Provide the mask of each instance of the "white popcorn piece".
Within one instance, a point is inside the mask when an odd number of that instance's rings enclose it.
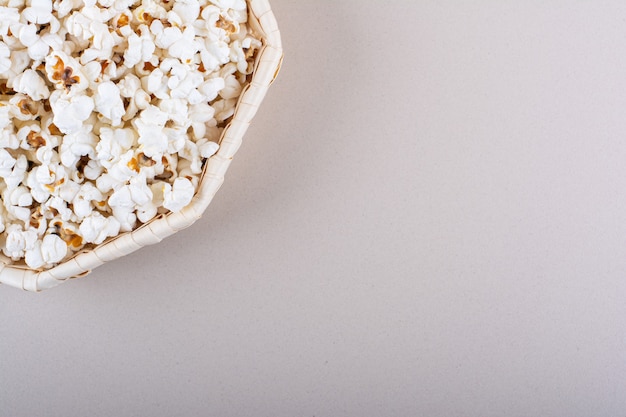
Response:
[[[151,202],[145,205],[137,207],[137,218],[141,223],[146,223],[155,217],[158,213],[158,209],[156,205]]]
[[[110,120],[112,126],[120,126],[122,123],[122,117],[125,113],[124,105],[120,95],[120,90],[115,83],[108,81],[108,82],[99,83],[95,96],[94,96],[95,110]]]
[[[7,36],[11,26],[15,25],[19,22],[20,18],[20,14],[18,9],[14,7],[10,7],[0,6],[0,34],[3,38]]]
[[[190,125],[187,102],[180,98],[172,98],[170,99],[165,99],[161,101],[158,107],[163,113],[167,114],[167,118],[172,121],[178,126],[184,127],[186,131],[186,127]]]
[[[166,83],[167,78],[165,77],[163,72],[158,68],[157,68],[148,75],[142,78],[142,84],[143,88],[146,92],[155,96],[160,99],[165,99],[169,97],[168,92],[167,81]]]
[[[140,63],[140,62],[149,60],[155,48],[154,43],[149,38],[149,33],[148,35],[144,29],[144,33],[140,36],[132,32],[128,38],[128,46],[124,54],[124,65],[127,67],[132,67]]]
[[[73,201],[76,196],[81,190],[81,185],[72,180],[68,180],[61,184],[58,188],[58,198],[65,202],[69,202]],[[61,209],[55,205],[50,206],[58,210],[56,211],[61,211]],[[50,201],[54,202],[56,198],[52,198]],[[63,220],[68,220],[69,218],[63,218]]]
[[[112,186],[114,187],[120,184],[124,184],[140,172],[138,162],[134,154],[135,150],[129,150],[123,154],[107,170],[107,175],[116,182]]]
[[[131,196],[130,190],[128,185],[123,185],[113,192],[113,194],[109,197],[108,202],[109,206],[114,209],[126,209],[129,211],[134,207],[134,203]]]
[[[186,132],[186,128],[165,128],[163,131],[167,137],[168,143],[167,152],[171,154],[178,153],[182,151],[185,145],[185,141],[187,140],[188,136]]]
[[[206,70],[210,73],[216,71],[220,66],[230,62],[230,49],[227,43],[223,41],[211,42],[207,40],[200,50],[201,60]]]
[[[203,80],[203,78],[200,74],[196,73],[188,73],[184,78],[176,80],[175,86],[170,86],[171,90],[170,94],[172,98],[188,98],[196,92],[196,88],[200,86]],[[171,76],[170,80],[173,78]]]
[[[43,261],[44,259],[45,264],[54,264],[62,260],[66,256],[67,252],[67,245],[61,238],[56,235],[48,235],[43,238],[41,246],[41,250]]]
[[[42,24],[49,23],[52,17],[52,0],[31,0],[30,7],[25,8],[22,12],[22,16],[29,22],[38,24]]]
[[[11,66],[9,70],[4,72],[5,75],[8,75],[9,81],[7,82],[7,86],[11,86],[13,78],[21,73],[29,66],[31,59],[26,49],[22,49],[18,50],[13,49],[11,52]]]
[[[92,203],[102,201],[104,197],[100,190],[90,183],[88,182],[82,185],[82,186],[72,201],[73,206],[73,210],[77,217],[82,219],[85,218],[91,214],[94,207]]]
[[[43,60],[47,56],[50,47],[37,33],[38,29],[36,25],[32,24],[28,25],[23,25],[20,29],[18,35],[19,40],[24,46],[28,47],[28,53],[31,59],[36,60]]]
[[[129,73],[124,78],[119,81],[117,85],[119,89],[121,96],[125,98],[130,98],[134,97],[136,93],[141,87],[141,81],[135,74]]]
[[[79,228],[80,233],[86,243],[100,244],[108,237],[116,236],[120,230],[120,224],[113,216],[106,217],[98,212],[92,212],[90,215],[83,219]]]
[[[192,141],[187,139],[184,143],[184,147],[178,152],[181,158],[186,159],[189,163],[188,170],[189,168],[189,174],[197,174],[201,173],[202,169],[202,162],[200,154],[198,147],[196,143]],[[180,170],[182,176],[184,176],[182,166],[183,160],[179,165]]]
[[[43,203],[50,197],[50,190],[47,186],[54,182],[53,174],[48,167],[42,166],[37,166],[27,175],[26,184],[30,189],[30,191],[35,201],[39,203]]]
[[[216,154],[219,149],[219,145],[215,142],[204,139],[205,140],[199,141],[197,143],[200,154],[204,159],[209,158],[215,154]]]
[[[236,99],[222,99],[224,100],[219,100],[215,102],[212,106],[215,112],[214,118],[219,122],[223,122],[232,116],[233,116],[236,102]]]
[[[207,102],[213,101],[218,95],[221,90],[225,88],[225,80],[220,77],[215,77],[205,81],[198,87],[198,91],[203,94]]]
[[[0,100],[0,142],[0,148],[5,148],[7,147],[12,148],[9,146],[9,142],[3,142],[7,139],[2,138],[3,136],[11,134],[13,130],[13,126],[11,125],[10,114],[10,103],[5,101]]]
[[[26,176],[26,171],[28,168],[28,161],[25,155],[19,155],[16,159],[16,161],[11,172],[6,175],[2,175],[4,181],[8,189],[10,190],[15,188],[21,184]]]
[[[246,4],[245,0],[211,0],[209,1],[222,9],[226,9],[226,10],[230,9],[238,11],[242,11],[246,9]]]
[[[163,130],[165,124],[168,120],[168,115],[155,106],[150,106],[141,112],[139,118],[133,120],[133,124],[139,135],[138,142],[140,146],[139,148],[147,157],[159,157],[168,150],[168,139]]]
[[[27,207],[31,205],[33,201],[32,196],[29,191],[27,187],[23,186],[19,186],[10,192],[7,200],[12,205],[22,207]]]
[[[85,95],[80,95],[71,97],[66,95],[60,91],[56,91],[51,94],[50,103],[54,115],[53,122],[62,133],[69,134],[75,133],[81,130],[84,121],[88,119],[95,106],[93,98]]]
[[[88,163],[84,166],[83,170],[83,174],[86,179],[92,180],[96,180],[102,173],[104,171],[104,167],[96,160],[90,159]]]
[[[132,201],[134,202],[135,208],[141,206],[145,206],[151,202],[153,197],[152,191],[147,183],[147,178],[145,173],[141,173],[130,180],[128,187]]]
[[[0,148],[0,177],[4,178],[10,176],[17,161],[6,149]]]
[[[215,113],[215,109],[207,103],[202,103],[200,104],[194,105],[190,107],[189,116],[192,122],[205,123],[211,121],[214,117]]]
[[[190,203],[195,192],[194,186],[188,178],[176,178],[173,185],[165,184],[163,191],[163,199],[164,197],[163,207],[173,212],[178,212]]]
[[[63,18],[69,14],[73,9],[77,9],[82,4],[82,0],[55,0],[53,3],[53,8],[56,12],[58,18]]]
[[[88,156],[91,158],[95,157],[95,148],[97,141],[97,137],[91,131],[91,126],[85,125],[77,125],[76,130],[67,130],[71,132],[65,135],[59,150],[60,160],[65,167],[71,168],[75,166],[82,156]],[[57,125],[59,129],[63,130],[62,126]],[[56,123],[56,116],[55,118],[55,125]]]
[[[52,234],[45,236],[42,241],[35,242],[32,247],[25,250],[25,262],[30,268],[37,269],[41,268],[47,265],[52,265],[62,260],[66,256],[68,249],[67,245],[59,236]]]
[[[31,69],[28,69],[14,79],[13,84],[13,89],[18,92],[23,93],[27,95],[36,101],[49,98],[50,96],[50,92],[43,78],[35,71]]]
[[[97,58],[102,59],[106,59],[111,56],[111,52],[115,44],[115,39],[111,33],[110,33],[106,24],[99,22],[94,22],[92,21],[89,27],[90,31],[93,35],[91,47],[84,51],[81,57],[81,62],[84,63]]]
[[[136,138],[134,132],[130,129],[126,128],[122,129],[100,128],[100,139],[96,146],[96,156],[98,161],[106,168],[111,168],[115,162],[119,160],[122,154],[129,150],[134,143]]]
[[[191,25],[198,18],[200,11],[200,3],[196,0],[177,0],[174,5],[172,10],[179,16],[183,24],[187,25]]]
[[[11,66],[11,61],[10,57],[11,53],[9,48],[6,44],[6,43],[0,41],[0,74],[3,74],[10,70]]]
[[[168,52],[170,56],[178,58],[185,63],[191,63],[193,57],[199,50],[201,46],[195,39],[195,30],[192,26],[188,26],[183,32],[181,38],[177,40],[168,47]]]
[[[6,234],[6,241],[3,249],[3,253],[15,260],[17,260],[24,257],[26,250],[31,250],[35,246],[38,237],[35,231],[31,229],[27,230],[23,230],[22,226],[18,224],[11,224],[6,229],[4,233]]]
[[[163,49],[167,49],[175,43],[182,39],[183,35],[181,30],[177,27],[171,27],[163,28],[161,21],[154,21],[151,26],[151,30],[155,35],[155,45],[159,48]]]
[[[242,90],[242,86],[234,75],[228,75],[224,80],[225,84],[223,88],[220,90],[219,94],[222,98],[227,99],[236,99],[240,95]]]

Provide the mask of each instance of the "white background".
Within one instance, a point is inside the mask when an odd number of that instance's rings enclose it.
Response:
[[[272,0],[287,51],[283,70],[252,125],[217,197],[201,221],[165,241],[95,270],[91,275],[38,295],[0,286],[0,417],[64,416],[117,417],[222,416],[515,416],[626,417],[626,4],[622,1],[526,1]]]

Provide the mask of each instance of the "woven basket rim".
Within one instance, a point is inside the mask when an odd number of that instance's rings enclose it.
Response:
[[[249,24],[261,39],[263,45],[257,53],[251,80],[240,96],[232,119],[221,134],[219,151],[206,161],[199,181],[198,190],[190,204],[179,212],[160,215],[130,232],[120,234],[91,249],[80,251],[69,259],[50,269],[40,271],[29,269],[22,265],[11,265],[0,261],[0,283],[25,290],[37,292],[54,287],[72,278],[82,277],[90,273],[96,267],[129,254],[145,246],[155,244],[174,233],[190,226],[200,218],[223,183],[225,174],[235,154],[241,145],[243,137],[249,125],[281,67],[283,54],[280,33],[268,0],[247,0]]]

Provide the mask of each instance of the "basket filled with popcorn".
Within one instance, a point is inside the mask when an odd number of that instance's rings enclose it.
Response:
[[[51,288],[71,278],[84,275],[97,266],[157,242],[190,225],[200,217],[215,194],[253,116],[280,67],[282,56],[280,36],[268,0],[0,0],[0,217],[0,283],[32,291]]]

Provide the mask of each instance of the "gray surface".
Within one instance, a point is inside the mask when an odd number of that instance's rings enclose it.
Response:
[[[273,0],[287,52],[283,73],[270,93],[208,214],[193,227],[153,247],[97,269],[91,276],[38,295],[0,286],[0,413],[1,417],[42,416],[472,416],[626,416],[626,255],[626,53],[626,4],[621,1],[329,1],[303,2]]]

